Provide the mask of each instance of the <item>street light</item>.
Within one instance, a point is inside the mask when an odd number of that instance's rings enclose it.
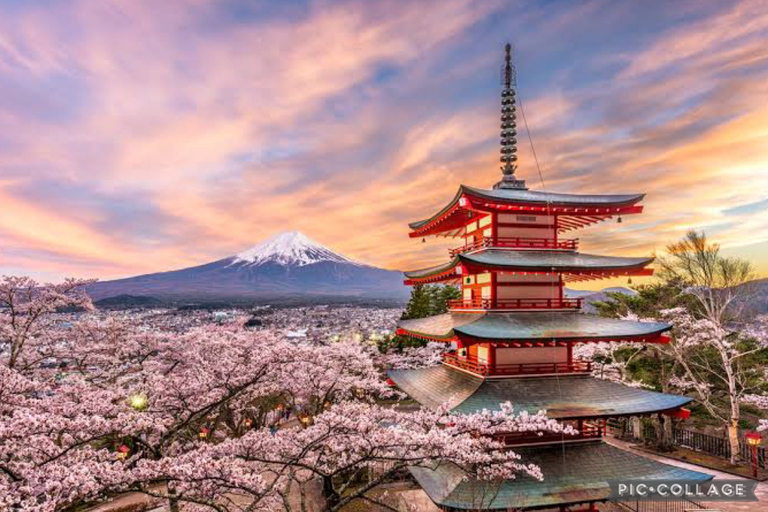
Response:
[[[129,406],[138,411],[142,411],[148,407],[148,399],[146,395],[142,393],[138,393],[131,395],[128,399]]]
[[[762,441],[762,437],[760,433],[756,432],[750,432],[745,435],[746,441],[752,448],[753,475],[754,478],[757,478],[757,449]]]

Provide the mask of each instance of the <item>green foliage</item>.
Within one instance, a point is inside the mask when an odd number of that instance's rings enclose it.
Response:
[[[609,300],[592,303],[597,309],[597,313],[601,316],[615,318],[621,318],[632,312],[641,318],[659,318],[660,311],[677,307],[684,307],[689,310],[695,307],[694,299],[688,295],[682,294],[683,288],[681,283],[677,281],[669,281],[633,287],[638,295],[628,295],[623,293],[613,292],[608,293]]]
[[[403,349],[408,348],[426,346],[427,341],[409,336],[395,335],[391,335],[383,338],[377,342],[377,348],[381,353],[396,352],[402,352]]]
[[[458,287],[450,285],[415,285],[411,292],[411,296],[401,317],[402,320],[424,318],[448,312],[448,300],[461,298],[461,292]],[[397,335],[386,339],[379,343],[379,349],[383,352],[390,350],[400,351],[408,347],[417,347],[426,345],[426,341],[408,336],[401,336]]]
[[[448,301],[452,299],[456,299],[460,298],[460,291],[457,287],[448,285],[444,286],[440,285],[417,285],[413,287],[409,301],[400,319],[411,319],[424,318],[435,315],[448,312]]]

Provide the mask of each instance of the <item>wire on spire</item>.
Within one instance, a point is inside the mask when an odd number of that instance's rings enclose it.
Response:
[[[515,173],[517,169],[516,110],[515,92],[516,82],[516,74],[514,65],[512,63],[511,46],[508,42],[505,46],[505,64],[503,72],[503,81],[501,119],[501,162],[502,180],[493,186],[494,188],[513,189],[526,189],[525,182],[516,178]]]

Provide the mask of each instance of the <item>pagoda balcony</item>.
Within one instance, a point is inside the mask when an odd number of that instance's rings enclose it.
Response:
[[[484,237],[456,248],[450,250],[451,256],[490,247],[497,248],[531,249],[542,250],[550,249],[553,250],[564,250],[575,251],[578,247],[578,239],[567,239],[557,240],[550,238],[522,238]]]
[[[471,357],[461,357],[453,353],[445,353],[442,360],[446,364],[480,376],[514,376],[560,374],[591,374],[593,368],[592,361],[579,359],[575,359],[570,362],[501,364],[489,365]]]
[[[604,422],[590,423],[579,421],[578,423],[574,422],[573,427],[579,431],[575,434],[551,433],[542,433],[542,435],[530,432],[524,432],[510,433],[501,435],[496,439],[507,445],[517,445],[537,443],[552,443],[566,441],[572,441],[601,438],[606,435],[606,428]]]
[[[584,301],[580,298],[559,298],[549,299],[545,298],[539,299],[534,298],[518,299],[499,299],[478,298],[474,299],[454,299],[448,301],[448,309],[453,311],[460,310],[565,310],[576,310],[581,309]]]

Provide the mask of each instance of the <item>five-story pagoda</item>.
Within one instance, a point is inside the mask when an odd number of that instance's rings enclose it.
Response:
[[[457,413],[499,409],[500,403],[511,401],[517,412],[546,410],[549,416],[573,425],[580,433],[564,437],[509,436],[507,440],[527,461],[539,464],[544,474],[544,482],[523,478],[490,487],[489,483],[466,480],[461,468],[445,463],[431,469],[412,468],[413,475],[430,497],[442,510],[515,510],[541,508],[572,510],[574,506],[592,510],[609,496],[608,479],[668,478],[706,480],[708,475],[672,467],[621,450],[602,441],[606,419],[660,413],[680,416],[689,398],[644,390],[592,377],[592,362],[573,358],[574,344],[602,342],[641,343],[667,343],[668,324],[609,319],[581,313],[581,300],[564,297],[564,283],[620,276],[648,276],[653,258],[604,256],[578,253],[578,240],[560,235],[608,219],[641,213],[644,194],[608,195],[578,195],[529,190],[524,182],[516,177],[516,106],[510,48],[507,44],[502,101],[501,147],[502,179],[489,190],[461,185],[453,200],[431,218],[410,224],[412,238],[441,236],[461,238],[461,245],[450,251],[450,259],[443,264],[406,273],[406,284],[446,283],[460,285],[462,297],[449,304],[449,313],[427,318],[400,321],[397,334],[450,343],[441,366],[390,372],[391,379],[415,400],[430,408],[447,404]]]

